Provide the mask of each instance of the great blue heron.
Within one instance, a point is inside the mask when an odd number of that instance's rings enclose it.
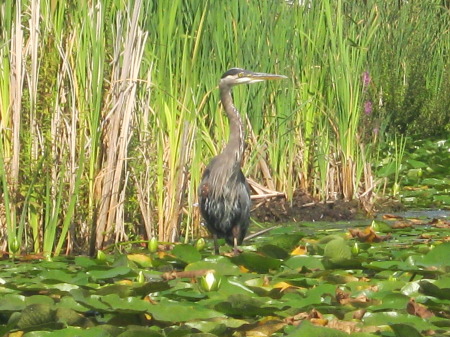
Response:
[[[230,135],[228,143],[221,154],[213,158],[204,171],[199,188],[199,203],[201,214],[205,221],[207,229],[212,233],[214,240],[215,254],[219,253],[217,238],[224,238],[228,244],[234,247],[234,254],[238,252],[237,246],[242,243],[249,225],[251,203],[249,186],[241,170],[244,148],[244,131],[240,115],[233,103],[231,92],[232,87],[239,84],[248,84],[268,80],[284,79],[287,76],[253,72],[237,68],[232,68],[223,74],[219,83],[221,101],[229,120]]]

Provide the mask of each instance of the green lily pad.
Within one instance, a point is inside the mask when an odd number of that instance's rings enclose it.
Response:
[[[318,305],[326,304],[330,304],[332,300],[335,296],[336,290],[336,286],[331,284],[322,284],[308,290],[304,294],[298,293],[288,293],[282,297],[283,303],[287,306],[298,309],[305,309],[311,308]]]
[[[328,264],[332,267],[337,267],[341,266],[345,267],[349,267],[357,264],[355,259],[353,256],[351,249],[346,240],[342,238],[337,238],[330,241],[325,245],[324,252],[324,262]]]
[[[406,336],[411,337],[422,337],[423,335],[413,327],[409,325],[405,324],[392,324],[390,326],[394,332],[396,337],[402,337]]]
[[[88,291],[83,289],[76,289],[70,292],[70,293],[76,302],[81,303],[81,304],[93,309],[100,311],[108,311],[112,310],[110,306],[101,301],[101,296],[95,295]]]
[[[26,305],[25,301],[26,297],[21,295],[15,294],[8,294],[4,296],[3,296],[1,300],[0,301],[0,312],[4,311],[8,312],[9,311],[20,311],[24,309]]]
[[[211,269],[216,271],[216,275],[239,275],[241,272],[236,264],[233,264],[228,258],[221,256],[214,256],[216,257],[206,259],[188,264],[185,268],[186,271],[201,270],[209,270]]]
[[[84,330],[80,328],[74,327],[69,327],[55,331],[51,332],[45,331],[34,331],[26,334],[24,337],[71,337],[75,336],[80,337],[112,337],[117,334],[111,334],[109,328],[105,326],[100,326],[92,328]]]
[[[163,334],[151,328],[146,327],[134,326],[128,326],[126,331],[116,336],[119,337],[144,337],[142,336],[149,337],[163,337]]]
[[[282,250],[288,252],[298,245],[299,241],[305,236],[305,234],[298,232],[298,228],[295,228],[295,230],[286,233],[286,232],[279,228],[273,230],[270,237],[264,240],[267,245],[275,246]],[[278,233],[278,235],[274,234]]]
[[[95,260],[85,256],[76,256],[74,260],[75,264],[79,266],[84,268],[88,268],[93,267],[98,265],[96,261]]]
[[[108,279],[125,275],[130,274],[131,270],[131,268],[123,266],[118,266],[120,267],[110,268],[94,269],[87,271],[87,275],[92,277],[95,280],[104,279]]]
[[[320,257],[316,256],[297,255],[299,256],[294,256],[287,259],[284,263],[288,268],[299,270],[303,268],[306,268],[310,270],[323,270],[324,266]]]
[[[381,297],[381,303],[382,304],[370,306],[372,311],[392,310],[398,309],[396,310],[401,310],[405,309],[410,298],[407,296],[403,294],[399,293],[388,293],[384,295],[386,296]],[[379,298],[378,296],[375,298]]]
[[[420,331],[431,330],[436,329],[436,326],[430,322],[422,319],[422,318],[404,313],[393,311],[387,312],[369,313],[365,313],[363,320],[366,325],[380,326],[389,325],[400,324],[409,325]]]
[[[260,273],[266,273],[270,270],[276,270],[281,266],[281,261],[270,257],[251,252],[245,252],[231,259],[233,262],[239,265],[243,265],[247,269]]]
[[[262,254],[263,255],[277,259],[284,259],[286,258],[290,255],[287,251],[280,247],[273,244],[267,244],[258,248],[258,253]]]
[[[117,312],[132,313],[137,313],[144,312],[148,311],[148,310],[151,305],[150,303],[140,299],[136,297],[129,297],[123,298],[116,294],[107,294],[109,295],[102,296],[100,300],[104,303],[109,305],[113,311]]]
[[[172,251],[172,254],[180,260],[186,263],[192,263],[201,260],[201,254],[194,246],[186,244],[178,244],[180,245],[176,245]]]
[[[118,284],[114,284],[110,285],[107,285],[95,291],[95,295],[103,296],[111,294],[116,294],[120,296],[120,297],[124,297],[128,296],[131,292],[132,291],[130,286],[126,285]]]
[[[387,233],[388,233],[392,232],[392,228],[389,224],[384,221],[377,220],[373,220],[371,226],[376,232]]]
[[[334,329],[316,326],[312,324],[308,321],[304,321],[299,327],[287,334],[287,337],[313,337],[311,336],[318,337],[348,337],[349,335],[345,332]]]
[[[149,337],[163,337],[164,335],[157,331],[153,330],[150,328],[135,326],[131,326],[133,327],[127,327],[127,330],[116,337],[144,337],[142,336]]]
[[[420,282],[419,283],[421,291],[422,292],[427,295],[442,299],[450,300],[450,286],[448,285],[444,288],[445,287],[440,287],[439,284],[433,283],[429,281],[425,280],[424,280]]]
[[[215,309],[228,315],[241,317],[245,317],[257,315],[268,315],[274,312],[277,308],[266,304],[261,300],[251,296],[242,294],[236,294],[234,295],[230,295],[227,300],[220,303],[215,306]]]
[[[442,205],[450,205],[450,195],[434,195],[432,200]]]
[[[65,270],[52,269],[50,270],[45,270],[40,273],[40,277],[46,282],[52,281],[56,281],[60,282],[69,283],[72,281],[74,275],[71,273],[65,271]]]
[[[417,260],[416,264],[431,267],[450,267],[450,242],[446,242],[438,245],[427,253],[422,259]]]
[[[445,181],[444,179],[432,178],[425,178],[421,181],[422,185],[436,186],[440,186],[445,185]]]
[[[44,304],[33,304],[26,307],[22,310],[21,315],[17,323],[17,327],[21,329],[40,328],[38,329],[45,328],[56,327],[56,323],[54,311],[52,305]]]
[[[225,318],[221,317],[219,318],[215,318],[207,320],[199,320],[188,322],[185,324],[202,332],[217,333],[218,327],[222,326],[221,331],[223,334],[227,328],[238,328],[244,325],[250,323],[245,320],[232,318],[230,317]]]
[[[195,304],[187,302],[174,302],[166,300],[161,300],[160,302],[149,306],[148,311],[156,320],[170,322],[183,322],[195,320],[202,320],[220,317],[225,317],[224,314],[217,311],[200,306],[196,306]]]

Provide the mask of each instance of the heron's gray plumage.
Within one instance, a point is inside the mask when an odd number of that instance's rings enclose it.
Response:
[[[215,252],[218,253],[218,248],[216,238],[225,238],[226,242],[234,247],[235,252],[237,252],[237,245],[241,244],[247,231],[250,220],[250,211],[251,203],[249,186],[241,170],[244,148],[244,132],[241,117],[232,100],[231,89],[234,85],[257,82],[265,80],[285,78],[285,76],[261,73],[256,73],[237,68],[233,68],[224,73],[219,83],[221,101],[229,120],[230,128],[229,140],[222,153],[212,159],[203,174],[199,189],[199,202],[200,210],[209,231],[213,234],[215,243]]]

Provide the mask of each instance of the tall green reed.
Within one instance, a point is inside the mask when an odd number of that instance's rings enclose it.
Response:
[[[155,57],[154,69],[158,69],[157,74],[151,78],[158,84],[153,90],[150,103],[153,107],[150,122],[145,128],[157,126],[155,133],[157,161],[154,170],[156,174],[154,202],[158,211],[157,219],[159,223],[158,232],[160,241],[172,241],[180,236],[180,220],[185,206],[188,214],[193,214],[193,202],[186,203],[186,188],[191,196],[195,193],[188,181],[189,167],[188,163],[192,158],[192,153],[195,149],[197,117],[199,113],[199,105],[202,101],[202,87],[198,80],[198,74],[195,68],[200,67],[199,50],[199,45],[202,40],[203,28],[206,14],[209,8],[207,1],[202,7],[200,2],[192,2],[186,5],[184,18],[180,15],[183,3],[179,1],[160,3],[156,9],[151,8],[154,12],[153,17],[157,17],[159,22],[148,20],[149,30],[155,34],[150,36],[152,53]],[[192,233],[188,226],[185,233]],[[193,218],[188,217],[190,225]],[[186,23],[192,24],[191,29]],[[150,135],[152,130],[147,131]]]
[[[2,215],[0,224],[2,236],[8,238],[2,242],[2,246],[5,250],[5,245],[11,246],[15,237],[15,223],[13,218],[12,218],[9,205],[11,204],[9,186],[9,175],[7,169],[10,156],[10,125],[11,121],[10,114],[10,73],[9,50],[9,43],[11,34],[13,17],[13,6],[12,1],[5,1],[3,5],[0,5],[0,12],[2,16],[0,23],[0,53],[0,177],[2,185],[2,190],[3,204],[1,208]]]
[[[2,45],[0,45],[1,73],[0,89],[2,96],[0,106],[0,117],[1,121],[0,136],[1,165],[0,172],[2,181],[4,204],[2,208],[5,215],[6,237],[7,244],[10,250],[15,252],[21,244],[21,238],[19,234],[24,231],[19,231],[17,217],[18,213],[17,202],[19,195],[19,157],[21,148],[20,135],[21,113],[22,104],[21,99],[23,92],[23,80],[24,72],[22,60],[23,56],[23,51],[21,47],[24,39],[24,34],[22,26],[21,7],[21,1],[14,3],[7,1],[0,8],[0,12],[2,16]]]
[[[441,1],[413,2],[405,2],[398,6],[390,6],[382,1],[378,4],[380,19],[380,29],[376,39],[372,45],[376,52],[370,53],[370,62],[375,65],[372,70],[373,76],[379,80],[377,85],[379,105],[377,111],[381,119],[387,121],[388,131],[396,130],[403,133],[427,135],[445,134],[445,128],[448,124],[448,114],[443,113],[442,105],[448,105],[448,84],[445,80],[448,75],[449,60],[448,56],[450,35],[448,10]]]
[[[79,2],[77,7],[75,21],[78,27],[76,37],[78,52],[73,65],[77,85],[75,89],[77,108],[81,113],[81,117],[79,130],[75,134],[81,137],[77,148],[84,148],[81,153],[79,170],[83,165],[85,158],[88,162],[88,170],[86,178],[88,184],[86,193],[88,201],[86,215],[89,220],[88,228],[80,228],[94,237],[96,212],[99,197],[95,194],[100,179],[104,172],[100,170],[101,134],[102,105],[104,101],[104,76],[107,70],[107,60],[106,56],[107,46],[106,36],[107,26],[111,18],[106,14],[113,9],[114,1],[103,1],[94,6],[89,6],[84,2]],[[83,176],[76,174],[74,183],[78,185]],[[88,147],[84,140],[86,136],[88,140]],[[84,157],[85,150],[89,155]]]
[[[270,189],[284,192],[290,200],[299,188],[319,199],[358,198],[368,205],[372,202],[375,180],[371,170],[384,137],[387,121],[394,121],[403,101],[414,96],[413,83],[424,83],[428,97],[413,106],[425,106],[428,116],[445,100],[445,56],[449,52],[448,17],[437,5],[405,4],[394,9],[382,2],[314,1],[310,6],[290,5],[283,1],[142,1],[104,0],[72,2],[44,0],[37,2],[22,0],[19,7],[16,2],[6,1],[0,5],[2,44],[0,48],[0,85],[1,143],[0,170],[3,206],[0,216],[9,241],[19,236],[24,248],[47,254],[85,250],[90,239],[92,252],[107,244],[135,237],[151,238],[157,236],[160,241],[187,240],[204,233],[195,204],[201,173],[211,158],[221,151],[227,140],[229,127],[218,97],[217,83],[222,73],[233,66],[288,75],[288,81],[235,87],[235,103],[246,121],[247,146],[244,170],[247,176]],[[423,60],[412,52],[411,31],[418,50],[429,50],[433,63],[424,68],[423,81],[408,81],[421,74],[413,62]],[[437,16],[442,18],[428,35],[425,22]],[[14,87],[10,78],[17,75],[28,80]],[[370,87],[365,87],[361,76],[366,71],[372,79]],[[374,111],[368,115],[364,110],[365,102],[371,102]],[[15,179],[21,184],[19,189],[12,183]]]

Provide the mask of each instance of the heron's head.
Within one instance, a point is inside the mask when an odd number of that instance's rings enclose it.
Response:
[[[229,87],[240,84],[249,84],[258,82],[266,80],[275,80],[287,78],[286,76],[282,75],[271,74],[265,73],[259,73],[246,70],[238,68],[231,68],[221,76],[220,85],[230,86]]]

